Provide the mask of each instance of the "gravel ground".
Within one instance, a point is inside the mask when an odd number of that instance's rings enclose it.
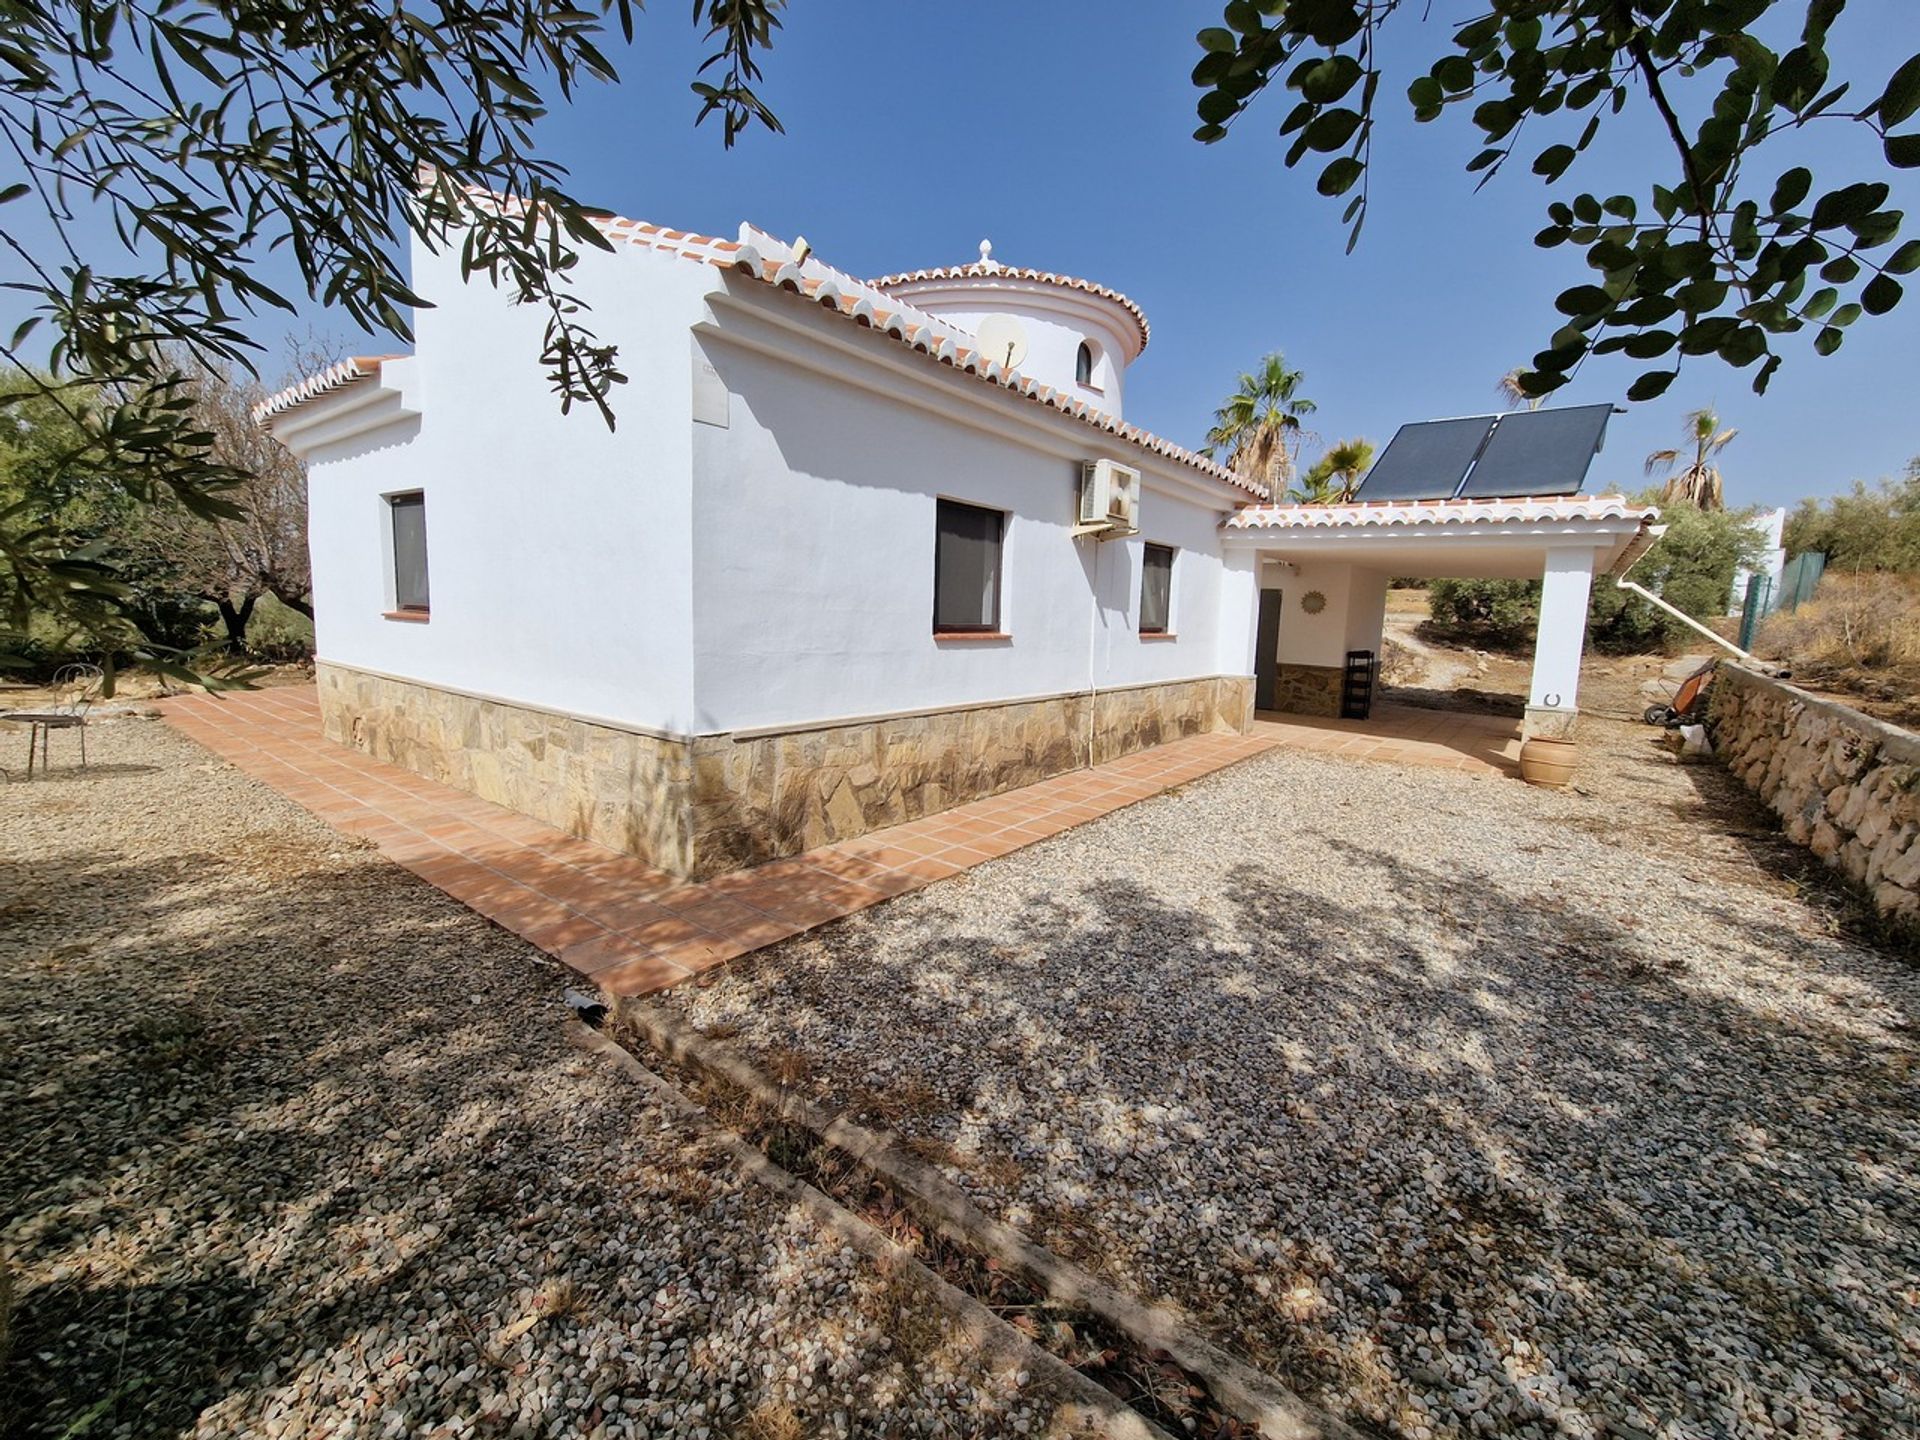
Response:
[[[1920,969],[1847,937],[1831,894],[1722,771],[1670,764],[1644,728],[1590,721],[1592,794],[1542,792],[1512,783],[1279,751],[736,965],[667,1001],[714,1036],[735,1038],[774,1071],[869,1121],[896,1126],[989,1208],[1138,1293],[1176,1300],[1204,1327],[1327,1407],[1404,1436],[1910,1436],[1920,1432],[1920,1113],[1914,1022]]]
[[[113,720],[91,732],[92,770],[0,786],[0,1243],[14,1287],[10,1362],[0,1370],[0,1436],[559,1436],[1042,1435],[1055,1426],[1046,1401],[974,1370],[961,1342],[913,1292],[732,1171],[631,1083],[564,1043],[559,972],[535,952],[150,720]]]

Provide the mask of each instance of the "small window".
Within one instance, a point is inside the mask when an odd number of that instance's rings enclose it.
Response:
[[[1144,548],[1141,588],[1139,629],[1141,634],[1167,634],[1170,626],[1171,576],[1175,551],[1170,547],[1147,543]]]
[[[1078,348],[1076,359],[1076,380],[1079,384],[1091,387],[1094,382],[1094,353],[1090,344],[1082,341]]]
[[[425,614],[429,609],[428,564],[423,492],[389,496],[394,586],[394,608],[401,612]]]
[[[997,632],[1000,625],[1000,581],[1004,515],[998,511],[943,499],[937,505],[934,632]]]

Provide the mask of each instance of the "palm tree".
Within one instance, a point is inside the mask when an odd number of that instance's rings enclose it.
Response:
[[[1686,447],[1657,450],[1648,455],[1644,471],[1649,477],[1662,469],[1669,472],[1659,497],[1663,503],[1687,502],[1703,510],[1719,510],[1724,508],[1722,475],[1712,461],[1738,434],[1736,428],[1720,429],[1720,418],[1710,406],[1688,413],[1686,420],[1687,431],[1692,444],[1692,459],[1688,461]]]
[[[1282,354],[1275,352],[1265,356],[1255,372],[1240,375],[1238,389],[1217,411],[1203,451],[1208,457],[1224,454],[1224,464],[1238,473],[1265,484],[1275,492],[1293,471],[1298,450],[1306,435],[1301,421],[1316,410],[1315,404],[1298,393],[1305,374],[1287,367]]]
[[[1544,397],[1530,395],[1521,387],[1520,378],[1525,372],[1524,367],[1516,367],[1502,375],[1495,388],[1506,402],[1508,409],[1516,409],[1523,405],[1530,410],[1537,410],[1544,401]]]
[[[1349,502],[1376,454],[1374,444],[1363,437],[1335,442],[1302,476],[1299,483],[1287,491],[1285,498],[1288,503],[1309,504],[1332,504]]]

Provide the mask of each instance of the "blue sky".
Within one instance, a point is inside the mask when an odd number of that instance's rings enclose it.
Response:
[[[1462,165],[1479,139],[1463,115],[1417,127],[1404,104],[1405,85],[1447,45],[1447,20],[1481,8],[1454,0],[1412,5],[1390,27],[1369,225],[1356,254],[1345,256],[1339,204],[1314,193],[1312,171],[1286,171],[1276,130],[1288,100],[1266,96],[1219,146],[1194,143],[1193,33],[1220,20],[1216,1],[833,0],[794,6],[771,54],[762,92],[787,126],[784,136],[755,130],[726,152],[715,122],[695,130],[688,83],[705,47],[677,3],[644,14],[635,45],[619,55],[623,84],[593,88],[542,125],[543,146],[572,170],[574,192],[590,203],[668,225],[731,236],[743,218],[788,238],[803,233],[827,261],[860,275],[970,261],[986,236],[1001,261],[1075,273],[1124,290],[1146,309],[1155,331],[1127,389],[1127,418],[1192,445],[1239,372],[1276,348],[1305,373],[1325,440],[1362,434],[1383,444],[1403,421],[1497,410],[1496,379],[1543,347],[1556,322],[1552,297],[1589,276],[1577,251],[1534,248],[1548,193],[1525,164],[1558,134],[1535,125],[1523,161],[1476,195]],[[1633,489],[1649,449],[1678,442],[1684,411],[1711,402],[1742,433],[1723,460],[1732,502],[1780,504],[1899,471],[1920,449],[1913,397],[1920,374],[1920,284],[1892,316],[1859,322],[1836,357],[1819,360],[1799,337],[1765,398],[1718,361],[1692,361],[1666,397],[1617,417],[1592,479]],[[1920,5],[1910,0],[1853,0],[1834,34],[1835,67],[1870,98],[1920,41]],[[1634,159],[1673,163],[1650,114],[1618,117],[1569,178],[1598,193],[1648,193]],[[1778,142],[1766,174],[1805,161],[1830,185],[1883,172],[1876,146],[1839,124]],[[1621,400],[1634,370],[1608,360],[1591,364],[1553,403]],[[1920,236],[1920,172],[1906,172],[1895,194]],[[350,351],[368,344],[316,309],[312,322]],[[286,332],[284,318],[266,319],[263,339]]]
[[[1068,271],[1120,288],[1144,306],[1155,328],[1151,345],[1129,376],[1128,419],[1193,444],[1238,372],[1274,348],[1305,371],[1322,436],[1387,438],[1402,421],[1498,409],[1495,380],[1543,346],[1555,324],[1552,297],[1588,276],[1576,250],[1536,250],[1547,192],[1522,163],[1476,195],[1461,167],[1478,137],[1462,116],[1418,127],[1404,107],[1404,87],[1447,40],[1441,19],[1464,7],[1439,0],[1423,24],[1417,5],[1397,19],[1376,149],[1372,212],[1358,251],[1347,257],[1337,204],[1314,193],[1312,172],[1285,170],[1277,127],[1288,102],[1270,95],[1215,147],[1192,142],[1194,31],[1219,20],[1219,5],[842,0],[795,6],[768,62],[764,94],[788,128],[783,136],[756,132],[726,153],[713,124],[694,130],[687,81],[702,44],[672,5],[648,13],[618,89],[592,92],[543,131],[584,199],[648,220],[730,236],[743,218],[788,238],[803,233],[827,261],[860,275],[971,260],[986,236],[1002,261]],[[1837,356],[1819,360],[1798,338],[1766,397],[1719,362],[1691,362],[1665,398],[1616,417],[1593,478],[1634,487],[1647,451],[1677,442],[1684,411],[1711,402],[1742,434],[1724,456],[1731,500],[1777,504],[1899,471],[1920,449],[1912,397],[1920,376],[1920,290],[1890,316],[1858,324]],[[1868,97],[1920,42],[1920,7],[1907,0],[1854,0],[1836,33],[1836,73],[1857,73]],[[1661,149],[1650,119],[1625,115],[1571,174],[1584,189],[1647,191],[1623,165]],[[1879,157],[1835,125],[1805,141],[1789,136],[1775,171],[1802,160],[1835,184]],[[1633,370],[1595,362],[1554,403],[1620,400]],[[1908,177],[1900,194],[1920,234],[1920,184]]]

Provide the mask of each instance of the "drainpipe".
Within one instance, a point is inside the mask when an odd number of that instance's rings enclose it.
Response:
[[[1091,539],[1095,547],[1089,635],[1087,753],[1086,768],[1091,769],[1094,763],[1097,705],[1097,640],[1102,621],[1099,595],[1100,557],[1103,547],[1099,537],[1095,536]]]
[[[1673,617],[1697,633],[1752,665],[1763,670],[1770,668],[1749,652],[1734,644],[1638,584],[1625,578],[1627,572],[1623,571],[1616,579],[1616,587],[1639,596]],[[1651,528],[1656,540],[1665,533],[1667,526],[1656,526]],[[1626,568],[1630,570],[1652,550],[1650,546]]]

